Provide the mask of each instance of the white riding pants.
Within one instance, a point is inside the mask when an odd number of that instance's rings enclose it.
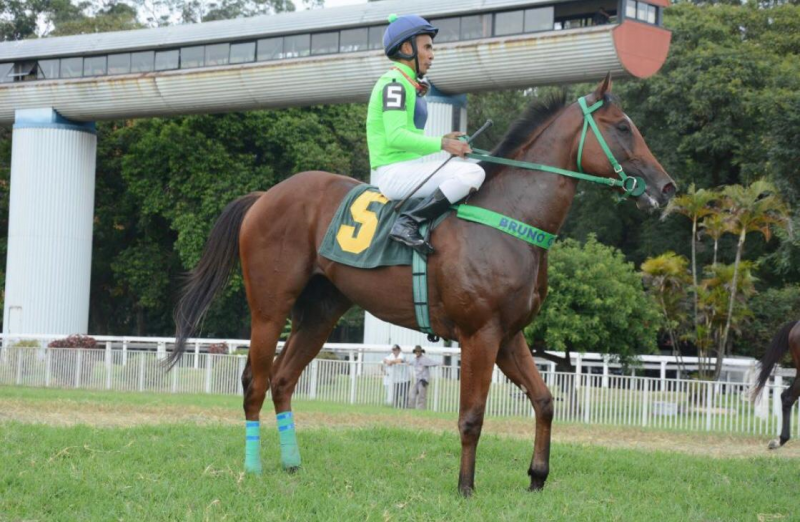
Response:
[[[455,203],[468,195],[472,189],[479,189],[485,178],[485,171],[476,163],[457,158],[453,158],[417,191],[413,197],[427,197],[439,188],[450,203]],[[382,194],[391,200],[399,200],[405,197],[421,182],[442,164],[442,160],[430,160],[419,159],[378,167],[375,171],[373,182],[378,187]]]

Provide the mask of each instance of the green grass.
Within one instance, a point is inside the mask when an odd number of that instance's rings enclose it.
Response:
[[[299,430],[298,437],[305,465],[299,473],[289,476],[279,469],[278,439],[271,426],[262,428],[264,473],[261,477],[242,476],[244,426],[213,425],[207,426],[166,424],[126,428],[64,427],[8,422],[0,423],[0,520],[493,520],[599,520],[663,521],[758,520],[759,515],[780,515],[791,521],[797,511],[797,488],[800,477],[796,460],[768,458],[715,459],[676,453],[646,452],[570,444],[553,444],[551,462],[551,476],[543,493],[525,492],[531,442],[484,435],[479,446],[475,498],[464,500],[455,494],[460,446],[456,431],[440,433],[383,427]],[[21,401],[33,410],[55,401],[137,407],[180,406],[240,409],[239,397],[109,393],[0,387],[0,398]],[[354,410],[352,406],[302,402],[302,409],[342,416]],[[358,407],[357,413],[395,414],[387,407]],[[445,416],[424,411],[425,417]]]

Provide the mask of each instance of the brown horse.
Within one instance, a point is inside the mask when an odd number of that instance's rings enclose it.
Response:
[[[753,400],[759,396],[771,375],[773,367],[783,358],[788,350],[791,354],[797,373],[790,387],[783,391],[781,395],[782,407],[782,430],[779,438],[769,442],[769,449],[776,449],[782,446],[790,439],[791,413],[792,408],[800,395],[800,321],[793,321],[784,325],[774,337],[770,346],[761,361],[761,368],[753,394]]]
[[[410,266],[396,266],[365,270],[338,264],[318,255],[318,249],[340,201],[359,181],[325,172],[302,172],[261,193],[250,194],[230,203],[214,226],[199,264],[192,272],[176,311],[177,343],[170,361],[176,361],[216,293],[223,289],[239,252],[252,320],[251,346],[242,380],[249,439],[257,440],[259,415],[269,387],[281,430],[295,428],[281,421],[283,412],[291,412],[291,397],[302,371],[317,355],[339,318],[355,303],[384,321],[416,330]],[[428,258],[428,291],[432,329],[440,337],[459,341],[462,353],[459,423],[462,450],[458,490],[468,496],[474,489],[475,460],[494,363],[530,398],[536,417],[534,452],[528,471],[532,491],[542,488],[548,475],[553,400],[536,367],[522,330],[537,314],[547,293],[547,251],[482,225],[460,220],[451,214],[438,227],[432,238],[436,253]],[[470,198],[470,204],[496,211],[554,234],[562,227],[576,191],[576,179],[540,172],[486,164],[486,183]],[[578,103],[566,104],[563,95],[545,102],[535,102],[511,129],[494,153],[498,156],[576,170],[584,116]],[[603,103],[593,115],[614,156],[629,174],[646,179],[647,191],[636,199],[640,208],[660,206],[675,193],[675,184],[651,153],[638,130],[611,95],[609,76],[586,99],[589,105]],[[618,179],[597,138],[590,133],[583,150],[582,165],[586,173]],[[291,313],[292,331],[281,354],[273,361],[277,342],[286,319]],[[246,452],[257,457],[257,447]],[[251,461],[250,471],[261,469]]]

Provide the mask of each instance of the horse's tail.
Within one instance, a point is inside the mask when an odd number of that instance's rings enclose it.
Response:
[[[200,260],[194,269],[188,273],[179,301],[174,313],[174,318],[176,325],[176,342],[167,362],[171,368],[185,352],[187,339],[194,334],[213,300],[227,284],[239,256],[239,234],[241,225],[247,212],[263,193],[252,193],[241,197],[228,204],[214,225],[205,246]]]
[[[789,348],[789,336],[790,332],[798,321],[794,321],[785,324],[775,335],[769,348],[763,357],[760,362],[760,372],[752,396],[753,401],[757,399],[767,382],[771,374],[773,368],[782,358]]]

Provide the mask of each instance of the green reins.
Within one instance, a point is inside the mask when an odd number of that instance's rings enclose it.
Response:
[[[473,153],[467,155],[468,157],[488,162],[530,170],[537,170],[556,174],[613,187],[621,187],[627,197],[637,197],[642,195],[646,189],[646,183],[643,178],[636,176],[627,176],[622,167],[614,157],[591,114],[603,105],[603,99],[588,107],[584,96],[578,100],[584,116],[584,122],[578,152],[578,166],[579,172],[572,171],[535,163],[492,156],[490,151],[473,148]],[[590,126],[594,134],[615,171],[621,179],[606,178],[583,173],[581,162],[585,140]]]

